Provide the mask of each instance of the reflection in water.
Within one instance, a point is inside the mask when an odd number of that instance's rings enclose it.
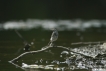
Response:
[[[105,46],[106,48],[105,44],[105,42],[102,46],[102,44],[92,45],[85,46],[76,48],[67,49],[67,48],[68,47],[58,46],[55,47],[62,49],[60,48],[65,49],[66,49],[68,50],[63,51],[60,53],[60,57],[64,59],[64,61],[58,60],[55,59],[50,61],[48,60],[39,59],[39,60],[35,62],[37,64],[29,65],[25,63],[22,63],[22,66],[18,66],[18,65],[13,63],[14,61],[14,59],[9,62],[16,66],[20,67],[20,68],[25,70],[26,71],[40,71],[40,69],[51,70],[64,71],[69,70],[84,69],[92,71],[106,71],[106,53],[105,53],[106,51]],[[47,50],[48,48],[52,48],[50,47],[46,47],[45,49],[39,50],[35,52],[39,52]],[[42,64],[45,62],[47,64]],[[33,54],[33,51],[32,52]]]
[[[27,63],[25,64],[30,65],[34,63],[39,66],[40,65],[46,66],[47,65],[52,65],[56,66],[55,70],[60,70],[62,68],[65,70],[76,70],[76,69],[80,70],[83,68],[84,70],[84,68],[88,70],[97,71],[98,69],[102,71],[104,70],[105,71],[105,62],[106,64],[105,52],[106,48],[105,47],[104,48],[105,44],[102,46],[103,45],[98,42],[97,45],[89,45],[89,44],[93,43],[92,41],[99,41],[105,40],[106,32],[106,20],[91,20],[87,21],[81,20],[46,20],[28,19],[30,20],[22,21],[11,21],[0,24],[0,31],[2,32],[0,40],[1,40],[0,43],[1,43],[0,48],[2,57],[0,60],[2,60],[1,63],[2,61],[1,65],[7,65],[6,61],[10,60],[10,58],[12,58],[23,52],[24,51],[21,51],[20,47],[22,47],[22,45],[14,32],[7,29],[23,29],[21,30],[19,31],[23,36],[27,36],[25,37],[28,41],[32,41],[31,39],[35,38],[34,48],[31,48],[31,50],[42,49],[40,50],[31,52],[29,51],[22,54],[23,61],[21,61],[21,59],[19,59],[18,63],[15,64],[18,64],[22,69],[22,63]],[[59,39],[59,42],[57,41],[58,44],[64,46],[70,46],[70,49],[66,47],[66,51],[64,48],[61,52],[61,48],[59,49],[53,50],[51,49],[53,48],[47,48],[50,49],[49,51],[45,48],[40,49],[42,48],[41,47],[48,43],[48,36],[50,35],[49,32],[47,32],[43,30],[40,29],[42,28],[48,30],[55,27],[59,30],[61,35]],[[92,42],[87,43],[87,45],[89,46],[80,46],[80,45],[75,48],[73,47],[76,47],[71,44],[71,46],[70,43],[74,42],[78,42],[78,41],[82,42],[83,41],[90,41]],[[36,71],[40,69],[38,68],[29,68],[29,70],[36,70]],[[15,55],[12,53],[15,53],[17,49],[19,49]],[[34,54],[32,53],[36,53],[37,57],[32,55]],[[4,68],[2,68],[6,66],[1,66],[1,69],[4,70]],[[27,32],[23,31],[22,30],[28,30],[28,31]],[[44,34],[43,38],[42,39],[42,34]],[[48,55],[43,54],[45,52]],[[15,63],[13,59],[12,63]],[[44,60],[46,64],[43,64]],[[27,54],[32,54],[28,56]],[[17,61],[18,59],[16,58],[15,60]],[[68,30],[69,31],[64,31],[64,30]],[[93,32],[93,31],[97,31],[98,32]],[[22,57],[20,55],[20,57],[17,58],[20,58]],[[47,60],[50,59],[51,59],[51,61]],[[62,59],[64,60],[62,62],[61,58]],[[27,29],[31,29],[33,30],[29,30]],[[30,43],[28,44],[32,44],[34,43]],[[29,57],[34,56],[31,58]],[[23,57],[25,55],[27,56]],[[28,59],[29,61],[29,62],[27,61]],[[98,68],[95,67],[98,66]],[[13,68],[11,67],[10,67],[11,69]],[[5,69],[8,70],[8,69],[9,68]],[[74,38],[76,39],[71,39]],[[57,48],[59,47],[54,47]],[[43,59],[46,58],[45,60]],[[85,63],[88,62],[90,63]],[[91,61],[91,66],[90,64]],[[24,70],[26,69],[25,67]],[[43,50],[44,52],[42,52]],[[60,60],[58,60],[59,58]],[[8,65],[7,67],[9,67]],[[6,30],[8,31],[5,31]],[[84,44],[85,45],[86,43]],[[4,51],[5,50],[7,51]],[[56,54],[57,53],[59,54]],[[53,56],[55,57],[52,57]],[[3,62],[4,61],[6,62]]]

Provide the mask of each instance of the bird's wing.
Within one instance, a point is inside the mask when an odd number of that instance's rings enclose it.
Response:
[[[58,36],[58,32],[56,33],[57,32],[53,32],[51,36],[51,37],[55,37]]]

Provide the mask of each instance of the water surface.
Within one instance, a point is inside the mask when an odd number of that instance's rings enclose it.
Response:
[[[14,31],[15,30],[2,30],[4,31],[0,31],[1,35],[0,33],[0,70],[3,71],[9,71],[7,70],[14,71],[24,71],[18,67],[17,67],[13,65],[8,62],[9,61],[16,57],[22,53],[24,52],[23,49],[24,45],[23,42]],[[57,41],[56,42],[55,41],[56,45],[60,46],[60,45],[62,46],[74,48],[75,47],[79,47],[83,45],[72,46],[71,43],[74,42],[87,42],[104,41],[105,39],[106,33],[102,31],[101,32],[95,31],[97,32],[93,31],[80,32],[78,31],[59,31],[59,37]],[[33,41],[34,43],[34,45],[30,47],[32,48],[29,50],[33,51],[40,50],[40,49],[48,44],[52,31],[43,30],[39,29],[34,29],[30,30],[25,30],[27,31],[19,30],[19,31],[24,38],[30,43]],[[22,66],[22,63],[26,63],[30,65],[31,64],[35,64],[36,61],[41,59],[46,60],[52,61],[53,60],[57,60],[64,61],[65,59],[60,57],[60,53],[65,50],[57,48],[53,48],[51,49],[40,53],[34,54],[29,54],[21,58],[16,64],[19,64],[17,65]],[[78,70],[73,70],[76,71],[88,71],[84,69],[85,70],[76,69]],[[40,71],[45,71],[41,69]],[[47,51],[51,51],[51,53],[49,52]],[[44,63],[40,63],[41,65]],[[67,65],[68,64],[64,65],[67,66]]]

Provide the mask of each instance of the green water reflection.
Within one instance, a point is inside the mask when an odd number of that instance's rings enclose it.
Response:
[[[24,46],[23,42],[14,31],[15,30],[10,30],[6,31],[0,31],[0,71],[24,71],[22,70],[21,69],[16,67],[9,63],[7,62],[10,60],[16,57],[25,51],[22,50],[22,49]],[[59,37],[57,41],[56,40],[56,45],[58,45],[70,47],[74,47],[76,46],[72,46],[71,43],[73,42],[88,41],[104,41],[106,39],[105,35],[106,37],[106,33],[102,32],[81,32],[81,35],[80,36],[76,35],[79,33],[76,31],[59,31]],[[51,31],[41,30],[31,30],[21,31],[21,30],[19,31],[24,38],[30,43],[30,42],[34,41],[34,45],[31,48],[31,50],[38,50],[47,45],[48,43],[52,32]],[[36,58],[36,57],[40,59],[41,58],[45,58],[49,59],[51,58],[55,58],[59,59],[59,55],[58,52],[59,53],[63,50],[57,49],[56,48],[51,50],[56,53],[58,54],[57,55],[47,54],[42,53],[36,54],[30,54],[27,56],[26,56],[20,60],[19,61],[18,63],[21,67],[21,62],[25,62],[29,64],[33,64],[35,62]],[[77,71],[88,71],[86,70],[74,70]],[[83,37],[82,41],[81,38],[81,37]],[[19,50],[21,51],[18,51]]]

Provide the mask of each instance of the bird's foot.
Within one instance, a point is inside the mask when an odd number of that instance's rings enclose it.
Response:
[[[52,43],[51,42],[49,46],[52,47],[55,45]]]
[[[52,43],[48,46],[52,47],[56,47],[57,46],[53,43]]]

